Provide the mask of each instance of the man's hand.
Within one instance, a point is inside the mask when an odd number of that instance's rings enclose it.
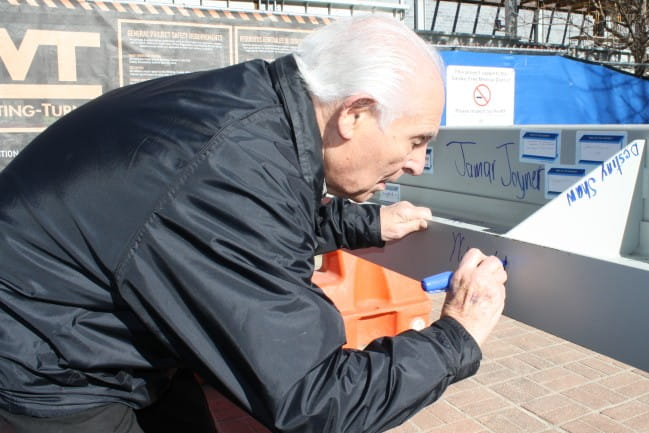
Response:
[[[477,249],[470,249],[463,257],[451,280],[450,287],[447,292],[441,316],[449,316],[461,323],[481,347],[498,322],[504,308],[505,296],[505,288],[504,284],[507,279],[507,274],[500,259],[494,256],[487,256]]]
[[[406,201],[401,201],[388,206],[382,207],[380,211],[381,231],[381,236],[383,241],[398,240],[413,232],[427,229],[427,221],[432,220],[432,214],[429,208],[423,207],[417,207]]]

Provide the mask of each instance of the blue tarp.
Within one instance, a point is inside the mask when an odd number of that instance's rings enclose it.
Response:
[[[649,81],[599,65],[575,60],[560,56],[546,55],[496,54],[492,53],[457,51],[440,51],[442,57],[447,65],[503,67],[515,69],[515,91],[514,124],[630,124],[649,123]],[[446,120],[444,114],[443,125]]]

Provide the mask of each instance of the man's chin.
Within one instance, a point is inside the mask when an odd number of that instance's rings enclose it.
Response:
[[[349,199],[353,201],[358,203],[362,203],[366,202],[372,198],[374,194],[374,192],[365,192],[363,193],[355,194],[349,197]]]
[[[328,194],[338,197],[348,199],[355,202],[360,203],[366,202],[372,198],[374,194],[385,188],[376,188],[375,190],[367,191],[360,191],[352,192],[344,191],[346,192],[340,191],[328,191]]]

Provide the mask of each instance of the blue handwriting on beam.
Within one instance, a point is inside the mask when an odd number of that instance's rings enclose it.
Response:
[[[454,261],[459,262],[462,257],[468,249],[468,247],[463,247],[464,239],[465,241],[465,236],[460,232],[452,232],[453,246],[451,252],[449,256],[449,263]]]
[[[582,199],[589,199],[597,195],[597,190],[596,186],[602,186],[610,177],[618,175],[623,175],[623,166],[626,161],[639,156],[640,153],[636,142],[628,147],[622,150],[605,162],[600,165],[600,175],[599,179],[595,176],[590,176],[571,188],[566,193],[567,202],[569,206]]]
[[[449,147],[456,144],[459,146],[462,159],[461,165],[458,167],[458,161],[455,162],[455,167],[458,174],[463,177],[476,178],[485,178],[489,180],[491,184],[495,178],[495,170],[496,160],[489,161],[483,160],[485,161],[469,162],[467,159],[464,148],[464,144],[475,145],[477,142],[467,141],[451,141],[445,145]]]
[[[520,194],[515,197],[519,199],[524,199],[528,189],[540,190],[541,184],[541,173],[545,170],[541,166],[531,170],[521,171],[512,169],[511,161],[508,149],[508,146],[514,144],[513,142],[507,142],[495,147],[498,149],[504,149],[508,167],[508,171],[507,182],[501,175],[500,179],[503,186],[508,187],[512,185],[515,187],[519,188]]]
[[[496,150],[504,150],[506,172],[499,177],[502,186],[508,188],[513,188],[517,190],[516,198],[521,200],[525,199],[528,190],[541,190],[541,174],[545,170],[542,166],[529,170],[516,170],[512,166],[509,149],[509,146],[514,144],[512,141],[494,146]],[[462,177],[466,177],[482,181],[487,180],[491,185],[494,181],[497,174],[497,160],[471,160],[465,147],[478,144],[473,141],[451,141],[446,144],[446,148],[455,147],[459,149],[459,158],[455,162],[455,168],[458,175]]]
[[[462,258],[470,248],[476,246],[469,243],[470,242],[465,243],[466,237],[463,232],[458,231],[458,232],[453,231],[451,234],[452,240],[452,247],[449,255],[448,262],[451,263],[456,264],[460,262]],[[497,250],[493,252],[493,255],[501,258],[502,262],[507,264],[507,256],[500,257],[498,251]],[[487,252],[483,251],[483,253],[488,254]]]

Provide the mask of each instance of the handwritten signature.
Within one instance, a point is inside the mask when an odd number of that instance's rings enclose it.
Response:
[[[623,175],[623,166],[627,160],[639,156],[640,153],[637,142],[622,150],[607,161],[600,165],[600,179],[594,176],[590,176],[568,190],[566,193],[567,202],[569,206],[582,199],[589,199],[597,195],[597,190],[596,186],[605,182],[610,178],[616,175]]]
[[[448,259],[449,263],[459,263],[464,255],[472,246],[468,244],[469,243],[465,244],[466,236],[461,232],[457,232],[453,231],[451,234],[452,238],[452,246],[449,257]],[[507,264],[507,255],[503,256],[499,255],[498,251],[494,251],[493,255],[500,257],[503,262]]]
[[[495,150],[503,150],[506,162],[505,173],[499,176],[501,186],[508,188],[513,188],[517,190],[515,197],[521,200],[525,199],[528,190],[540,190],[541,186],[541,174],[545,169],[541,166],[528,170],[517,170],[512,165],[509,146],[515,144],[512,142],[508,142],[495,146]],[[473,160],[469,158],[466,148],[478,144],[473,141],[451,141],[446,144],[446,147],[453,147],[459,150],[459,159],[455,159],[455,168],[458,175],[464,177],[480,180],[486,180],[491,184],[495,181],[497,174],[497,159],[487,160]]]

